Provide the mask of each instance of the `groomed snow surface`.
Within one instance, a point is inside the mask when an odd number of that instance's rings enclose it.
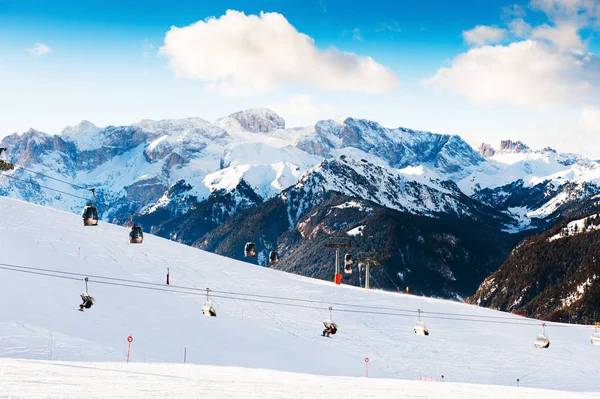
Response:
[[[142,245],[128,244],[128,229],[100,222],[98,227],[83,227],[79,216],[0,197],[0,263],[74,272],[90,276],[89,292],[98,303],[84,313],[77,311],[84,282],[75,281],[0,269],[0,397],[279,397],[520,397],[597,397],[600,380],[600,348],[589,343],[594,328],[547,323],[546,331],[552,343],[548,349],[534,349],[533,342],[540,329],[533,320],[455,302],[336,285],[224,258],[147,234]],[[205,298],[201,292],[179,292],[175,285],[225,292],[264,295],[315,301],[311,303],[264,299],[268,303],[250,302],[257,297],[214,293],[213,300],[218,317],[203,317],[200,310]],[[171,286],[156,287],[168,292],[104,284],[92,275],[164,284],[167,266],[170,270]],[[322,321],[329,317],[327,306],[333,306],[333,318],[341,328],[331,339],[321,337]],[[431,335],[419,337],[412,332],[417,308],[422,309]],[[126,365],[127,335],[132,335],[131,362]],[[445,383],[419,381],[420,377],[438,378],[444,374]],[[508,317],[492,321],[518,324],[479,322],[487,317]],[[364,357],[369,357],[369,378],[366,382]],[[397,311],[360,308],[350,305],[391,308]],[[465,314],[470,316],[435,315],[431,312]],[[529,391],[524,388],[551,389],[555,392]],[[184,347],[188,364],[183,366]]]
[[[179,364],[59,362],[28,360],[0,359],[0,398],[15,398],[25,397],[29,399],[64,398],[147,398],[270,398],[301,399],[324,398],[331,399],[378,398],[438,398],[461,399],[467,398],[488,399],[523,399],[536,398],[553,399],[598,398],[600,394],[566,392],[517,387],[509,387],[459,383],[397,380],[376,378],[338,377],[321,376],[257,369]]]

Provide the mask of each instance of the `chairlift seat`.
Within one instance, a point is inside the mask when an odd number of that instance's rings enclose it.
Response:
[[[537,348],[548,348],[550,344],[548,337],[543,334],[538,334],[536,339],[534,343],[534,346]]]
[[[333,335],[334,334],[339,330],[339,326],[334,322],[330,320],[327,320],[323,322],[323,323],[326,329],[328,329],[331,327],[334,329],[329,333]]]
[[[202,310],[203,315],[208,316],[216,317],[216,311],[211,301],[208,301],[203,305]]]
[[[414,329],[415,334],[428,336],[429,334],[428,328],[424,322],[419,321],[415,324]]]

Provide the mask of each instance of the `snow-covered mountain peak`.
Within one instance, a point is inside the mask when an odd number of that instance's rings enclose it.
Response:
[[[281,129],[285,129],[285,120],[272,110],[267,108],[254,108],[234,113],[224,118],[221,118],[214,122],[215,125],[227,130],[242,130],[254,133],[266,133]]]
[[[509,139],[507,140],[502,140],[500,144],[500,148],[498,153],[516,153],[531,152],[531,149],[526,145],[520,141],[514,141]]]
[[[89,132],[96,132],[100,129],[96,125],[91,122],[87,120],[82,120],[81,122],[75,125],[66,127],[62,130],[61,135],[65,136],[82,134]]]
[[[177,133],[180,133],[190,129],[201,128],[209,125],[209,122],[199,117],[188,117],[190,118],[176,119],[154,120],[148,119],[144,119],[137,123],[133,124],[133,125],[141,128],[149,132]]]
[[[489,144],[485,143],[481,143],[477,150],[477,151],[482,157],[487,158],[493,156],[496,152],[494,148]]]
[[[401,211],[432,216],[443,213],[459,215],[473,215],[478,212],[468,201],[455,184],[449,181],[442,181],[429,176],[422,167],[411,167],[400,170],[388,168],[373,164],[365,160],[356,160],[342,155],[341,157],[324,160],[318,165],[304,174],[299,181],[291,190],[298,192],[308,193],[313,196],[317,193],[324,191],[334,191],[350,197],[366,199],[380,205]],[[287,192],[282,192],[282,199],[289,196]]]

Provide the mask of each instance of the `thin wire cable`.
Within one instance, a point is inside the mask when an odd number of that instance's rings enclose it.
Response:
[[[14,176],[8,175],[9,174],[0,173],[0,177],[1,176],[16,180],[29,184],[53,191],[66,195],[85,200],[89,200],[87,198],[56,189],[41,185],[39,183],[28,180],[21,179]]]
[[[185,294],[199,296],[204,296],[206,293],[198,292],[194,292],[155,287],[150,287],[140,286],[133,284],[129,284],[107,281],[88,279],[88,283],[92,283],[113,286],[142,289],[156,291]],[[230,300],[238,300],[242,301],[293,307],[318,310],[324,310],[327,308],[314,306],[280,302],[257,299],[233,297],[229,296],[209,294],[209,297]],[[361,314],[380,315],[402,317],[415,317],[409,314],[377,312],[351,309],[336,308],[332,310],[339,312]],[[0,270],[12,271],[49,277],[52,277],[77,281],[82,281],[82,279],[68,276],[63,276],[47,273],[43,273],[35,271],[23,270],[2,266],[0,266]],[[475,320],[452,318],[434,317],[437,319],[456,320],[482,322],[500,323],[505,324],[514,324],[535,326],[539,324],[529,323],[522,323],[484,320]]]
[[[123,286],[133,286],[137,288],[145,288],[136,285],[146,285],[154,287],[159,287],[165,291],[185,293],[197,295],[206,295],[205,288],[189,287],[184,286],[170,285],[169,288],[165,288],[164,284],[106,276],[77,273],[51,269],[39,268],[0,263],[0,266],[4,266],[11,270],[18,269],[40,272],[46,272],[41,274],[55,273],[70,276],[79,276],[79,278],[71,278],[77,280],[81,280],[85,277],[96,279],[122,282],[123,283],[132,283]],[[380,310],[386,310],[393,313],[377,312],[372,314],[395,315],[401,313],[406,316],[414,317],[416,310],[408,309],[383,307],[324,301],[274,296],[226,291],[210,290],[211,295],[219,294],[224,298],[233,298],[226,295],[235,295],[233,299],[246,300],[244,297],[250,297],[275,300],[340,306],[344,307]],[[423,311],[420,313],[424,314],[440,316],[456,316],[466,318],[479,318],[501,320],[515,320],[515,317],[490,316],[459,313],[435,312],[429,312]],[[104,282],[94,280],[95,283],[107,284]],[[341,311],[351,311],[350,309],[340,310]]]
[[[376,283],[379,288],[379,289],[383,290],[379,283],[378,282],[375,278],[374,279],[372,275],[369,271],[369,275],[371,279],[372,280]]]
[[[74,184],[67,181],[56,178],[37,171],[32,170],[24,167],[20,165],[15,164],[15,167],[19,168],[31,173],[34,173],[41,176],[66,184],[78,189],[86,190],[90,190],[91,189],[85,187]]]
[[[381,267],[381,271],[382,269],[392,283],[396,288],[399,292],[399,286],[395,284],[395,283],[388,273],[387,272],[384,267]]]

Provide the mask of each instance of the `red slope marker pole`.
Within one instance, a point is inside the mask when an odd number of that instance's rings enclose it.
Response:
[[[186,362],[186,355],[187,349],[188,348],[184,347],[184,365]]]
[[[170,276],[169,277],[170,272],[168,267],[167,269],[166,282],[167,285],[171,284],[170,283],[169,278]]]
[[[127,339],[128,343],[128,350],[127,354],[126,363],[129,363],[130,353],[130,349],[131,343],[133,340],[133,338],[130,334]]]
[[[363,360],[365,361],[366,369],[366,378],[368,378],[368,368],[369,358],[367,357]]]

